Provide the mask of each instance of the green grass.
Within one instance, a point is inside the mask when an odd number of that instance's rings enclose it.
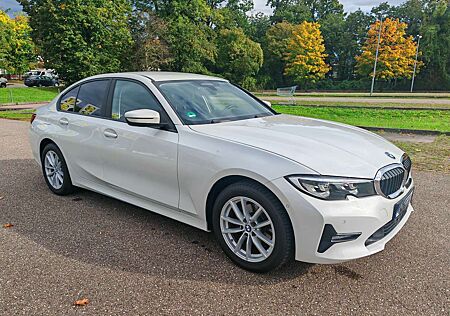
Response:
[[[31,88],[25,87],[23,88],[6,88],[0,89],[0,104],[9,104],[41,102],[45,102],[50,101],[57,95],[62,88],[60,87],[45,87],[39,88],[35,87]]]
[[[273,108],[280,113],[304,116],[340,122],[352,125],[360,126],[388,128],[424,130],[429,130],[443,132],[450,132],[450,111],[413,110],[393,110],[369,109],[321,108],[315,108],[296,106],[286,106],[274,105]]]
[[[0,111],[0,118],[16,120],[29,121],[34,110],[21,110],[17,111]]]

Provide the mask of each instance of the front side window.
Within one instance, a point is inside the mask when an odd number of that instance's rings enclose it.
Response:
[[[109,85],[109,80],[97,80],[81,84],[76,103],[74,107],[74,111],[84,115],[95,116],[102,116],[102,109],[106,106],[107,92]]]
[[[125,121],[124,114],[129,111],[140,109],[147,109],[154,110],[162,114],[161,107],[154,96],[142,85],[132,81],[122,80],[117,80],[115,85],[112,103],[112,112],[111,116],[113,120]]]
[[[237,87],[227,82],[215,80],[187,80],[185,81],[172,81],[162,82],[157,85],[159,89],[177,113],[183,123],[188,125],[195,124],[205,124],[267,116],[275,114],[268,108]]]

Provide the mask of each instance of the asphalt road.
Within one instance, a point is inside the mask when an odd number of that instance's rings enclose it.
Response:
[[[389,243],[384,251],[373,256],[337,265],[317,265],[293,263],[278,271],[263,275],[249,273],[234,266],[223,254],[211,235],[131,205],[87,191],[80,191],[72,196],[58,197],[48,190],[37,166],[32,159],[27,140],[28,123],[0,120],[0,230],[0,315],[222,315],[226,314],[243,315],[265,314],[284,315],[449,315],[450,277],[449,269],[450,177],[442,174],[415,172],[417,188],[414,203],[416,211],[401,232]],[[73,301],[87,297],[91,302],[85,307],[73,307]],[[14,224],[12,228],[2,228],[5,223]]]

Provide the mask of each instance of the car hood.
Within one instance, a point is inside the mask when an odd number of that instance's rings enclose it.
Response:
[[[295,161],[323,175],[328,175],[367,178],[373,178],[378,170],[384,166],[400,161],[403,153],[399,148],[377,135],[362,129],[338,123],[321,120],[289,115],[277,115],[260,118],[201,125],[190,125],[191,129],[201,133],[258,148],[271,152]],[[387,152],[393,154],[395,159],[388,157]]]

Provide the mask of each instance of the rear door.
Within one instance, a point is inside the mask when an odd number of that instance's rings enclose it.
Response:
[[[104,140],[101,128],[105,115],[108,94],[111,79],[101,79],[84,82],[63,95],[58,106],[59,112],[58,120],[56,123],[62,129],[58,136],[64,156],[69,162],[72,176],[76,178],[81,177],[82,179],[97,183],[102,181],[103,175],[103,164],[99,150]]]
[[[178,208],[179,194],[177,168],[178,133],[164,110],[150,90],[142,82],[126,79],[118,79],[113,82],[110,95],[111,101],[110,120],[105,122],[102,128],[103,145],[101,150],[104,162],[104,179],[110,184],[132,193],[164,204],[174,208]],[[125,112],[139,109],[151,109],[160,113],[161,121],[169,123],[169,129],[131,126],[126,123],[124,116]]]

